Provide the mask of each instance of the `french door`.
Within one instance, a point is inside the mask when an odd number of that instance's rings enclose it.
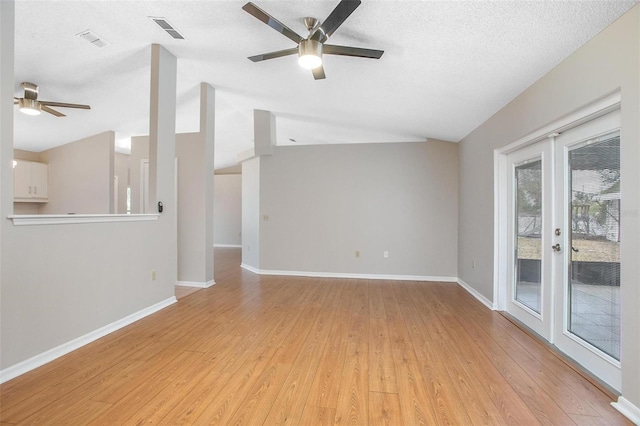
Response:
[[[508,253],[510,258],[507,274],[506,311],[615,389],[620,389],[620,218],[620,114],[617,110],[507,155],[508,169]]]

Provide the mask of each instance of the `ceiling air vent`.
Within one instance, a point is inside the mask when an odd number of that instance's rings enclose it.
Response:
[[[76,35],[92,44],[93,45],[101,48],[110,44],[97,34],[90,30],[86,30],[82,32],[77,34]]]
[[[152,20],[159,26],[168,34],[175,39],[183,40],[184,38],[165,18],[159,17],[148,17]]]

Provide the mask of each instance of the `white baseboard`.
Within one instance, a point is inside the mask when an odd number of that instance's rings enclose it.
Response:
[[[620,395],[617,402],[612,402],[611,405],[622,414],[635,424],[640,426],[640,408],[636,406],[626,399]]]
[[[370,274],[352,273],[317,272],[305,271],[295,271],[267,270],[259,269],[243,263],[241,267],[251,272],[262,275],[296,276],[326,278],[338,278],[361,279],[386,280],[411,281],[425,281],[448,282],[457,282],[457,277],[429,276],[405,275]]]
[[[240,267],[256,274],[260,274],[260,270],[244,263],[241,263]]]
[[[242,245],[238,244],[237,245],[233,244],[214,244],[214,247],[217,248],[242,248]]]
[[[242,262],[241,267],[251,272],[261,275],[301,276],[309,277],[330,278],[343,278],[364,279],[387,280],[410,281],[454,282],[458,284],[462,287],[470,294],[488,308],[495,311],[498,308],[491,301],[465,282],[456,277],[432,276],[402,275],[370,274],[343,273],[321,272],[297,271],[265,270],[256,268]]]
[[[462,287],[470,294],[488,308],[492,310],[497,310],[497,306],[490,300],[476,290],[468,284],[462,280],[458,278],[457,283]]]
[[[30,371],[56,359],[111,333],[135,322],[164,308],[176,302],[176,298],[173,296],[160,302],[125,317],[54,348],[32,357],[0,371],[0,383],[3,383]]]
[[[176,282],[176,285],[181,286],[187,287],[204,288],[208,288],[216,284],[214,280],[209,280],[211,281],[203,282],[179,281]]]

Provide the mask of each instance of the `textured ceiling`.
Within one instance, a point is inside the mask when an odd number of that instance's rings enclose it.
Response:
[[[314,81],[310,72],[297,66],[296,55],[253,64],[246,56],[294,47],[294,43],[240,9],[246,1],[16,1],[16,35],[15,84],[16,96],[21,96],[20,82],[29,81],[40,85],[40,99],[91,104],[92,111],[61,109],[68,117],[15,115],[15,148],[39,151],[107,130],[114,130],[120,144],[133,135],[148,134],[150,43],[162,44],[178,58],[177,132],[198,131],[198,85],[203,80],[216,88],[216,169],[234,164],[238,153],[253,146],[253,109],[273,110],[277,118],[278,145],[303,144],[417,141],[434,138],[457,142],[635,4],[636,1],[365,1],[332,36],[329,43],[385,50],[380,60],[325,56],[326,80]],[[309,15],[324,20],[338,1],[253,1],[302,36],[307,34],[301,18]],[[184,35],[185,40],[173,40],[147,17],[164,17]],[[75,35],[89,28],[111,44],[99,49]]]

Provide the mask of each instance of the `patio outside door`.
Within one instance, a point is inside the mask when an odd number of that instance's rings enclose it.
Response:
[[[511,256],[507,273],[506,311],[614,388],[620,389],[620,237],[621,223],[620,204],[620,114],[617,110],[545,140],[508,154],[508,184],[509,228],[507,253]]]

